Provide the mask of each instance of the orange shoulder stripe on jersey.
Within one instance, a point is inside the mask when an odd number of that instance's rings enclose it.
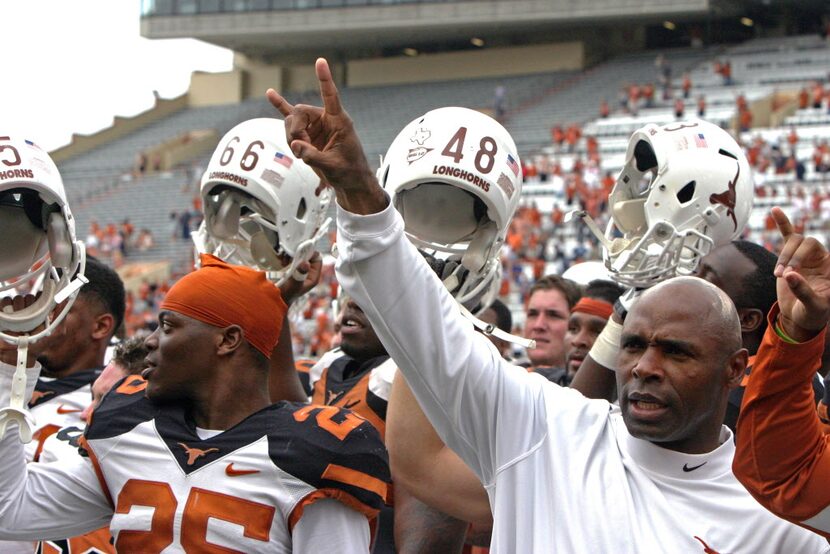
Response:
[[[304,373],[309,373],[310,369],[314,366],[316,362],[314,360],[302,359],[295,361],[295,368],[297,372]]]
[[[139,376],[136,375],[126,378],[115,391],[121,394],[130,395],[145,390],[147,385],[146,380]]]
[[[93,467],[102,489],[111,507],[116,508],[111,494],[105,479],[96,455],[92,449],[85,436],[81,436],[79,439],[79,445],[87,452],[88,456],[92,463]]]
[[[36,463],[38,461],[43,449],[46,439],[60,430],[60,426],[49,424],[43,427],[36,432],[33,437],[38,443],[33,459]]]
[[[342,490],[330,488],[324,488],[315,490],[299,501],[290,514],[288,520],[289,531],[293,531],[294,526],[301,518],[306,507],[321,499],[331,499],[336,500],[349,507],[363,514],[370,520],[374,519],[377,515],[379,510],[372,508],[359,500],[352,495]]]
[[[322,478],[343,483],[348,485],[360,487],[376,494],[385,500],[387,493],[387,483],[381,480],[359,471],[347,467],[334,464],[329,464],[322,474]]]

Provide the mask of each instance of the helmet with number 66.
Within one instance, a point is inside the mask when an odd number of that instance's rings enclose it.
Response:
[[[269,118],[258,118],[243,122],[230,130],[220,141],[202,178],[201,189],[204,216],[203,223],[193,237],[198,253],[210,253],[228,262],[251,267],[266,272],[271,280],[278,285],[293,274],[299,264],[309,259],[315,250],[315,243],[325,232],[328,225],[326,214],[331,195],[330,191],[322,186],[316,173],[302,161],[294,157],[286,141],[283,120]]]
[[[0,310],[0,337],[10,343],[19,342],[20,338],[8,332],[28,333],[28,342],[33,342],[49,334],[68,312],[80,288],[84,284],[85,252],[83,242],[76,240],[74,219],[68,204],[62,179],[56,166],[50,156],[31,141],[20,137],[0,136],[0,235],[3,239],[0,243],[0,295],[5,296],[37,292],[37,299],[28,307]],[[58,313],[54,313],[54,308],[66,300],[68,301]],[[43,323],[45,328],[37,332],[32,332]]]
[[[486,308],[498,289],[501,274],[500,249],[505,240],[510,221],[518,205],[522,184],[520,162],[513,139],[500,123],[483,113],[461,107],[447,107],[430,111],[408,124],[397,136],[389,148],[378,172],[379,183],[389,192],[395,207],[403,216],[407,236],[422,252],[441,261],[439,275],[456,300],[470,310]]]
[[[741,148],[728,133],[716,125],[700,120],[659,125],[649,124],[636,131],[630,139],[625,164],[609,197],[609,204],[612,218],[604,236],[604,260],[614,280],[628,286],[645,288],[676,275],[688,275],[694,272],[701,258],[712,249],[740,236],[748,220],[753,202],[754,189],[749,164]]]

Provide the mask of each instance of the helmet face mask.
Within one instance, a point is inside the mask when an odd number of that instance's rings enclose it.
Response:
[[[469,310],[486,308],[499,289],[501,272],[500,253],[510,222],[518,205],[522,183],[518,153],[513,140],[501,124],[484,114],[466,108],[448,107],[430,111],[409,123],[397,136],[390,146],[378,172],[378,180],[403,218],[407,237],[426,255],[441,259],[444,263],[440,276],[457,301]]]
[[[57,168],[47,153],[30,141],[14,137],[0,137],[0,221],[0,233],[9,239],[0,243],[0,258],[3,262],[0,272],[0,294],[7,296],[33,294],[38,296],[30,306],[17,310],[0,312],[0,337],[8,342],[19,343],[22,339],[7,332],[26,333],[26,342],[30,343],[50,334],[65,316],[84,282],[85,250],[82,242],[76,240],[74,219],[67,203],[64,186]],[[56,306],[66,301],[61,310],[55,311]],[[43,330],[33,332],[43,324]]]
[[[644,288],[676,275],[689,275],[694,273],[701,258],[713,248],[739,237],[748,220],[752,205],[754,190],[747,160],[741,149],[730,135],[715,125],[702,121],[691,121],[660,126],[650,124],[636,131],[630,140],[625,164],[609,197],[611,216],[605,235],[604,261],[614,280],[626,286]]]
[[[204,220],[193,236],[197,253],[211,253],[228,262],[262,270],[278,285],[291,276],[299,265],[311,257],[316,242],[325,232],[330,222],[325,218],[332,193],[321,186],[319,178],[313,170],[292,155],[285,138],[284,123],[279,119],[260,118],[243,122],[232,129],[223,137],[213,155],[201,183]]]

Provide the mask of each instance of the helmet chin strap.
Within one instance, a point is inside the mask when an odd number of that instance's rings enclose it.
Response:
[[[605,249],[613,254],[624,249],[627,243],[624,239],[617,238],[612,241],[608,240],[604,233],[602,233],[597,224],[587,212],[583,210],[574,210],[567,213],[564,218],[564,222],[569,222],[576,218],[581,218],[591,232],[600,242]]]
[[[17,422],[19,438],[24,443],[29,443],[32,439],[35,420],[24,404],[27,381],[26,372],[29,345],[52,333],[57,326],[65,318],[72,306],[81,287],[89,281],[85,276],[86,257],[85,248],[79,240],[70,246],[77,249],[79,261],[76,275],[62,290],[55,294],[49,291],[54,291],[54,286],[46,287],[42,294],[54,294],[54,303],[58,305],[67,301],[60,313],[55,318],[50,320],[50,315],[46,312],[43,322],[45,326],[43,330],[33,334],[10,335],[5,332],[0,331],[0,339],[17,345],[17,361],[15,371],[13,375],[9,405],[0,409],[0,438],[4,437],[9,423]],[[55,268],[51,266],[50,271],[56,276]],[[49,277],[44,275],[44,281],[48,281]]]
[[[279,288],[289,277],[299,279],[304,276],[296,270],[301,263],[310,259],[314,252],[314,247],[320,238],[324,236],[329,227],[332,222],[331,218],[327,218],[321,225],[313,236],[309,239],[300,244],[290,264],[276,283]]]
[[[17,363],[12,379],[11,394],[9,406],[0,409],[0,438],[4,437],[8,424],[13,422],[17,423],[19,437],[22,443],[29,443],[32,439],[35,420],[31,413],[24,408],[24,401],[27,382],[26,374],[29,340],[27,336],[22,335],[17,338]]]
[[[487,336],[493,336],[502,340],[530,349],[535,348],[536,344],[534,339],[527,339],[510,334],[500,329],[493,324],[483,322],[472,314],[469,310],[459,303],[458,303],[461,313],[469,320],[473,323],[474,327]]]

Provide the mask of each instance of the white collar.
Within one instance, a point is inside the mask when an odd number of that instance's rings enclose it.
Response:
[[[692,480],[711,480],[726,474],[732,475],[732,464],[735,448],[732,433],[727,426],[722,426],[719,439],[722,444],[710,452],[702,454],[689,454],[667,449],[649,441],[633,437],[626,428],[621,413],[615,410],[611,415],[611,421],[614,426],[618,444],[624,456],[632,459],[637,466],[648,472],[675,479]]]

